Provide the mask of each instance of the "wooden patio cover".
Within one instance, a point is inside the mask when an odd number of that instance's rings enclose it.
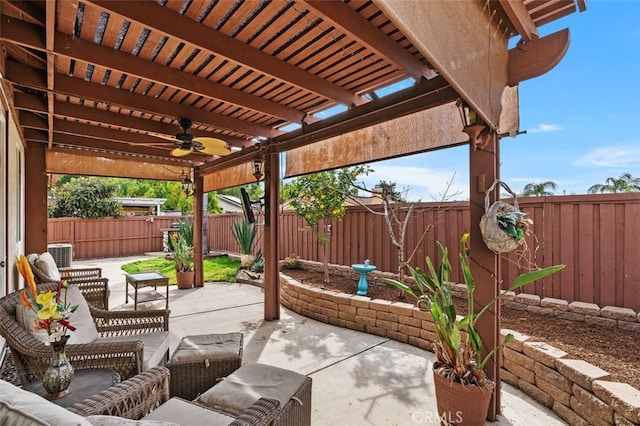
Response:
[[[26,209],[46,225],[46,209],[39,207],[46,198],[46,172],[176,180],[181,170],[193,170],[196,184],[196,209],[202,207],[202,192],[254,182],[250,163],[257,158],[266,161],[265,184],[269,216],[276,217],[279,153],[287,152],[286,174],[293,175],[468,143],[455,106],[460,99],[472,107],[486,124],[481,138],[487,149],[471,152],[472,203],[483,198],[479,175],[488,181],[498,176],[498,137],[518,130],[517,84],[544,73],[560,62],[569,44],[568,30],[540,38],[537,28],[586,7],[584,0],[473,0],[457,1],[351,0],[339,1],[305,0],[278,1],[184,0],[133,1],[96,0],[0,1],[0,82],[11,101],[10,108],[26,147],[26,171],[30,186]],[[222,157],[193,154],[178,158],[170,155],[175,146],[166,140],[180,131],[178,120],[181,116],[193,121],[192,135],[221,138],[233,148],[232,154]],[[265,319],[278,319],[276,224],[266,225]],[[408,78],[411,83],[405,90],[381,97],[375,91]],[[26,245],[33,248],[46,243],[46,237],[27,230]],[[496,269],[495,255],[479,246],[473,250]],[[342,105],[343,112],[324,119],[323,110]],[[483,338],[496,339],[496,318]],[[508,40],[519,36],[518,45],[510,48]],[[496,274],[484,278],[495,282]],[[471,222],[480,220],[477,211]]]
[[[537,27],[584,8],[583,0],[449,1],[407,2],[402,0],[354,1],[201,1],[179,0],[139,1],[1,1],[0,39],[3,49],[0,71],[11,85],[16,117],[25,141],[46,145],[48,172],[177,179],[177,175],[159,167],[140,167],[141,163],[161,163],[179,168],[194,167],[202,175],[248,161],[256,152],[281,152],[388,120],[465,99],[494,128],[499,125],[504,88],[549,70],[562,56],[568,40],[567,34],[539,39]],[[194,120],[193,135],[219,137],[240,150],[225,158],[193,154],[179,159],[169,155],[174,146],[161,137],[179,134],[178,116]],[[381,99],[373,91],[411,77],[416,83],[401,93]],[[253,180],[249,172],[242,182],[207,179],[205,191]],[[348,111],[324,121],[320,112],[338,104]],[[521,47],[508,50],[506,42],[515,35],[521,37]],[[437,140],[429,149],[452,144],[452,140]],[[94,158],[119,159],[105,165]],[[285,131],[290,124],[302,126],[299,130]],[[464,136],[458,127],[455,134],[461,143]],[[417,151],[405,145],[403,154]]]

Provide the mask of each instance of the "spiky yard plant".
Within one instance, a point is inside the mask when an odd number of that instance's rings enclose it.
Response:
[[[244,268],[249,268],[253,260],[253,250],[257,233],[257,225],[249,223],[243,216],[243,218],[232,223],[232,233],[240,249],[241,255],[241,266]]]
[[[481,316],[510,291],[515,290],[527,284],[550,275],[563,269],[566,265],[557,265],[528,272],[517,277],[509,288],[501,293],[478,312],[474,312],[474,297],[475,283],[469,264],[469,252],[466,248],[459,256],[467,291],[467,315],[459,317],[457,313],[449,287],[452,268],[448,258],[448,249],[438,242],[436,242],[442,259],[436,270],[429,256],[426,260],[428,273],[418,268],[408,267],[418,292],[408,285],[394,279],[385,279],[386,282],[414,297],[419,308],[429,311],[433,318],[435,334],[434,351],[437,361],[434,365],[434,370],[449,380],[468,385],[482,386],[490,382],[484,371],[485,365],[495,352],[514,339],[513,335],[508,334],[500,344],[493,348],[483,348],[482,341],[476,329],[476,323]],[[461,241],[463,247],[467,247],[468,234],[464,234]]]

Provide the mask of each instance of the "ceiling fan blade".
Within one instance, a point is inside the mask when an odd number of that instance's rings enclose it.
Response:
[[[208,155],[212,155],[225,156],[231,153],[231,151],[228,147],[224,146],[208,146],[202,145],[202,147],[196,147],[196,150],[200,153],[202,153]]]
[[[216,138],[206,137],[195,137],[191,140],[194,142],[197,142],[201,144],[206,147],[227,147],[227,143],[224,140]]]
[[[174,136],[168,136],[164,134],[154,133],[150,132],[148,134],[154,137],[161,138],[159,139],[164,139],[169,141],[178,142],[182,142]]]
[[[179,147],[180,148],[175,148],[175,149],[171,151],[171,155],[178,157],[181,157],[186,156],[192,153],[193,152],[193,148],[190,148],[186,150]]]

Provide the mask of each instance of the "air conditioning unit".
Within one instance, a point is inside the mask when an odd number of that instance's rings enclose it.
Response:
[[[49,244],[47,248],[49,253],[52,255],[56,264],[59,268],[66,267],[70,267],[72,262],[73,253],[73,249],[72,244]]]

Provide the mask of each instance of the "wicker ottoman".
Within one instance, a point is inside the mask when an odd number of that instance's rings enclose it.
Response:
[[[225,334],[212,334],[187,336],[182,339],[170,359],[167,365],[170,371],[170,396],[177,396],[190,401],[194,399],[200,394],[215,385],[218,381],[240,368],[242,362],[243,342],[243,333],[227,333]]]
[[[274,426],[306,426],[311,424],[311,398],[312,378],[289,370],[268,365],[255,363],[250,363],[244,365],[213,387],[198,397],[194,402],[229,413],[235,416],[242,412],[261,397],[279,400],[281,408],[273,423]]]

